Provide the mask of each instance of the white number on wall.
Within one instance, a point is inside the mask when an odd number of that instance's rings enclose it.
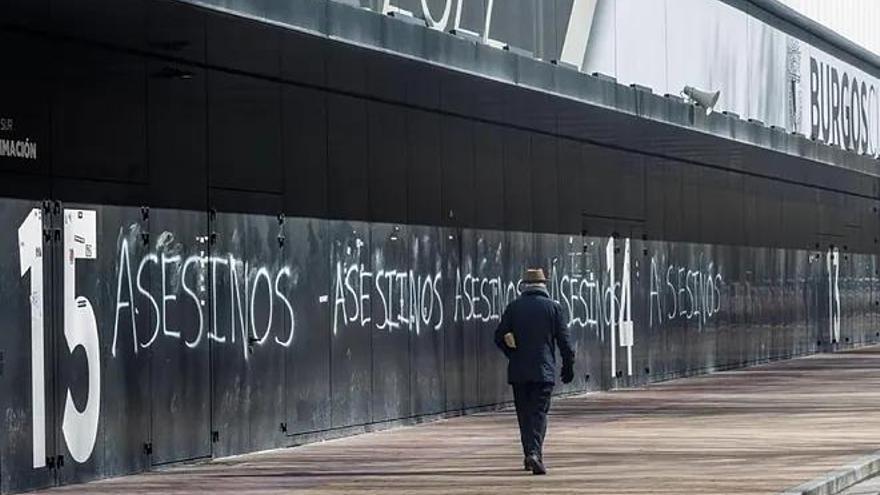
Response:
[[[86,297],[76,295],[76,262],[80,259],[96,259],[96,212],[88,210],[64,210],[63,280],[64,288],[64,335],[69,351],[72,355],[77,347],[82,347],[87,361],[88,371],[88,394],[86,404],[82,411],[77,409],[68,387],[62,425],[63,435],[70,454],[78,463],[86,462],[93,452],[97,434],[100,405],[100,353],[96,318],[90,302]],[[21,277],[30,272],[31,337],[33,452],[33,468],[41,468],[46,466],[45,374],[43,302],[44,298],[43,277],[42,213],[40,209],[33,209],[18,229],[18,236]]]
[[[30,272],[30,286],[29,301],[31,312],[31,352],[32,424],[33,468],[40,468],[46,466],[45,385],[44,368],[43,269],[42,214],[40,208],[33,208],[18,230],[18,237],[21,278]]]
[[[72,210],[64,209],[64,334],[69,350],[72,354],[77,347],[82,347],[86,356],[88,368],[88,395],[84,411],[78,411],[68,388],[63,417],[62,432],[71,455],[78,463],[86,462],[93,452],[97,434],[100,403],[100,353],[96,317],[90,302],[86,297],[76,295],[76,260],[81,259],[96,259],[96,212],[88,210]]]

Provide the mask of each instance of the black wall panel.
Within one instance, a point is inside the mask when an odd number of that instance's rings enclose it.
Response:
[[[461,241],[460,230],[449,228],[439,228],[437,245],[441,263],[441,278],[440,283],[444,312],[444,324],[441,330],[443,346],[443,382],[445,386],[443,392],[444,402],[442,406],[447,411],[458,411],[463,409],[465,405],[464,393],[467,381],[465,373],[465,343],[464,324],[460,314],[456,314],[457,307],[455,294],[461,287]],[[419,411],[418,404],[414,410]]]
[[[530,165],[530,141],[527,133],[516,130],[504,130],[503,135],[504,149],[503,160],[504,229],[509,230],[519,230],[528,231],[532,229],[533,200],[532,196],[533,188],[532,169]]]
[[[323,87],[326,83],[326,72],[325,43],[320,39],[310,35],[294,31],[282,31],[281,36],[281,55],[280,59],[281,69],[281,77],[288,81]]]
[[[804,247],[819,244],[823,248],[833,243],[819,233],[816,228],[819,224],[820,214],[816,199],[817,191],[803,186],[795,185],[786,185],[783,195],[782,231],[786,243]]]
[[[492,229],[502,229],[504,225],[506,200],[504,187],[506,170],[504,166],[504,148],[506,144],[504,132],[501,128],[490,125],[474,123],[474,192],[479,191],[481,201],[475,203],[475,224],[481,228]]]
[[[447,149],[443,137],[447,127],[441,117],[427,112],[416,110],[406,110],[407,141],[406,152],[408,159],[407,169],[408,177],[408,186],[406,190],[408,217],[409,223],[418,224],[440,225],[445,221],[454,221],[455,210],[451,219],[445,205],[445,190],[443,181],[445,177],[443,157]],[[462,177],[461,191],[467,191],[466,177]]]
[[[11,26],[44,27],[50,25],[49,7],[50,3],[49,0],[9,0],[0,7],[0,18],[2,18],[4,27],[8,25]]]
[[[147,1],[147,31],[146,35],[147,49],[157,54],[171,56],[195,62],[204,62],[206,58],[206,14],[201,10],[194,6],[172,0]]]
[[[733,244],[740,243],[745,236],[744,211],[744,177],[740,174],[707,168],[702,170],[700,185],[700,192],[699,221],[701,236],[707,243],[718,244]]]
[[[432,148],[427,148],[422,156],[426,159],[423,163],[436,171],[430,173],[426,167],[420,175],[427,178],[434,184],[442,183],[442,208],[436,210],[436,215],[425,217],[426,223],[450,225],[473,225],[476,215],[475,211],[478,207],[475,192],[475,140],[473,124],[468,120],[456,118],[445,118],[441,121],[435,121],[438,125],[442,123],[442,149],[439,154],[434,154]],[[436,142],[436,137],[425,133],[423,142],[427,143]],[[442,156],[442,166],[437,167],[437,161],[428,159],[429,156]],[[436,180],[437,174],[436,170],[442,170],[442,182]]]
[[[66,35],[84,38],[104,43],[123,46],[143,50],[146,39],[146,20],[147,0],[82,0],[50,0],[51,30]]]
[[[373,381],[372,337],[369,323],[372,318],[372,308],[365,296],[369,296],[370,280],[366,273],[372,272],[370,253],[371,245],[370,227],[364,222],[334,222],[329,231],[330,251],[330,326],[332,330],[331,351],[332,427],[342,427],[369,423],[373,416],[373,405],[372,401]]]
[[[466,75],[449,70],[437,72],[437,76],[440,80],[440,107],[443,111],[463,116],[469,116],[472,111],[474,96],[471,86],[470,78]],[[461,55],[468,55],[473,56],[474,46],[469,44],[465,44],[460,50],[469,50]]]
[[[16,70],[6,71],[0,83],[0,104],[3,108],[3,119],[12,119],[11,128],[2,132],[3,138],[36,143],[36,159],[5,157],[0,164],[0,172],[23,173],[39,177],[49,175],[52,154],[50,145],[51,127],[49,118],[51,107],[51,101],[45,97],[51,90],[51,73],[45,62],[52,55],[53,45],[47,40],[38,40],[16,33],[0,31],[0,57]],[[20,197],[28,197],[28,191],[20,191],[12,181],[1,181],[0,190],[6,195],[14,195]],[[20,49],[26,43],[30,50],[25,51]]]
[[[4,416],[0,433],[2,448],[0,456],[0,490],[4,493],[49,486],[55,483],[55,471],[42,467],[34,468],[34,451],[39,452],[33,431],[38,428],[39,409],[33,407],[34,383],[43,385],[44,407],[44,427],[43,456],[38,456],[39,466],[45,466],[46,457],[55,456],[55,435],[59,430],[52,412],[55,408],[52,340],[53,322],[53,297],[39,289],[52,287],[53,265],[52,246],[43,240],[42,232],[44,213],[39,202],[5,199],[0,210],[0,224],[9,228],[0,229],[0,242],[4,251],[18,261],[8,264],[13,270],[4,270],[0,278],[0,290],[9,296],[0,298],[0,306],[8,331],[0,332],[0,384],[5,392],[0,395],[0,406],[11,413]],[[32,346],[35,330],[42,338],[43,346],[35,351]],[[37,230],[26,229],[20,233],[19,229],[31,216]],[[43,316],[43,326],[32,324],[35,310]],[[47,213],[45,225],[50,226],[51,218]],[[38,380],[33,380],[33,373],[38,373]],[[43,367],[39,366],[39,358],[43,358]]]
[[[282,29],[254,21],[245,21],[233,16],[219,16],[213,15],[206,18],[206,58],[208,63],[214,66],[220,66],[255,74],[277,77],[280,73]]]
[[[398,107],[381,103],[370,103],[368,107],[369,121],[369,157],[368,162],[369,180],[368,184],[370,207],[370,218],[378,221],[407,222],[408,191],[407,186],[408,181],[407,166],[409,157],[403,136],[406,136],[406,113]]]
[[[475,247],[472,272],[467,272],[463,281],[466,288],[463,292],[465,297],[470,300],[465,304],[469,311],[469,319],[473,320],[476,337],[478,398],[478,405],[483,406],[503,402],[509,392],[506,386],[506,370],[503,355],[497,349],[494,342],[494,331],[498,323],[498,299],[493,297],[491,279],[500,275],[502,280],[510,280],[509,275],[512,266],[506,243],[505,232],[481,230],[474,234]],[[506,291],[506,285],[496,288],[500,295]]]
[[[782,242],[782,233],[778,226],[782,224],[783,205],[784,198],[783,193],[784,189],[780,184],[749,177],[744,177],[744,219],[746,243],[754,245],[759,243],[763,240],[768,240],[774,245]]]
[[[55,408],[55,422],[68,432],[56,438],[57,452],[69,461],[58,472],[59,483],[69,483],[90,480],[104,473],[128,473],[142,471],[150,465],[142,447],[149,441],[150,429],[149,352],[142,352],[146,346],[139,345],[141,352],[117,359],[111,351],[115,331],[131,331],[121,320],[118,326],[105,324],[115,320],[117,305],[117,261],[113,255],[117,242],[127,242],[132,250],[129,254],[137,258],[143,245],[139,233],[145,229],[140,209],[66,204],[61,212],[64,232],[63,251],[69,251],[61,270],[54,272],[54,303],[64,316],[55,331],[55,380],[54,401],[61,406]],[[148,324],[145,311],[142,318],[133,316],[139,329],[143,329],[143,344],[161,331],[155,311]],[[90,435],[81,433],[93,411],[98,417],[94,446],[90,448]],[[152,292],[152,274],[142,272],[138,288]],[[77,414],[65,405],[70,399],[75,410],[85,414],[81,422],[76,420]],[[125,339],[127,349],[133,349],[133,340]],[[80,351],[73,347],[80,341],[85,344]],[[71,422],[69,428],[63,427],[66,415]],[[103,274],[112,274],[105,282]],[[101,408],[102,403],[114,406]]]
[[[681,204],[683,231],[682,240],[691,241],[702,238],[703,233],[701,220],[702,216],[702,199],[701,188],[703,181],[703,168],[688,164],[680,167],[681,171]]]
[[[563,139],[556,139],[557,149],[556,189],[557,194],[549,199],[556,201],[559,232],[564,233],[580,233],[582,228],[581,191],[580,193],[581,174],[585,172],[582,162],[582,145],[575,141]]]
[[[291,215],[311,217],[326,217],[328,210],[327,127],[327,113],[326,96],[323,92],[290,86],[283,88],[283,140],[284,211]]]
[[[60,176],[142,183],[147,182],[146,155],[146,61],[139,57],[99,48],[85,49],[71,43],[55,45],[54,61],[57,65],[58,79],[53,90],[53,97],[51,146],[53,153],[53,173]]]
[[[212,295],[209,305],[210,325],[207,337],[211,354],[212,400],[212,451],[214,455],[225,456],[250,447],[251,397],[251,347],[249,339],[246,297],[248,291],[244,283],[248,279],[244,265],[250,250],[246,216],[239,214],[221,214],[211,217],[209,227],[215,239],[210,248],[208,287]]]
[[[366,219],[369,210],[368,173],[368,161],[363,158],[369,155],[369,142],[365,130],[368,124],[367,106],[364,101],[350,97],[331,95],[327,98],[327,126],[328,180],[329,190],[328,197],[330,218]]]
[[[366,287],[364,291],[369,299],[364,302],[364,310],[368,311],[374,321],[361,331],[368,332],[371,327],[372,385],[372,422],[379,422],[411,416],[411,375],[421,363],[415,362],[411,353],[413,334],[420,329],[420,305],[416,298],[421,297],[421,283],[411,269],[410,252],[412,239],[408,228],[390,224],[371,224],[371,249],[372,255],[371,276],[362,279]],[[358,298],[363,297],[358,289]]]
[[[385,54],[371,58],[366,68],[366,89],[369,94],[381,100],[396,103],[405,103],[408,87],[412,85],[409,74],[413,66],[418,66],[418,62],[407,60],[402,60],[393,54]]]
[[[455,275],[453,318],[453,322],[460,326],[462,338],[461,347],[462,402],[465,409],[482,405],[482,384],[480,374],[481,349],[485,348],[485,338],[480,332],[479,322],[472,313],[473,278],[478,269],[478,243],[481,242],[478,231],[471,229],[462,229],[460,233],[458,266]]]
[[[289,219],[284,222],[285,258],[291,266],[290,282],[282,289],[293,306],[295,318],[294,335],[286,361],[288,429],[290,434],[324,430],[331,427],[331,323],[330,275],[336,269],[323,260],[330,260],[327,221],[312,219]]]
[[[530,168],[532,208],[532,224],[535,231],[542,232],[558,232],[559,226],[558,193],[557,149],[555,139],[542,136],[534,136],[531,141]]]
[[[370,58],[367,49],[336,42],[325,44],[327,80],[328,87],[345,93],[362,94],[367,90],[367,68]]]
[[[443,297],[450,282],[445,273],[442,229],[435,227],[410,227],[408,263],[414,274],[410,281],[412,294],[411,303],[414,309],[411,313],[416,321],[411,323],[410,340],[410,359],[411,415],[423,415],[443,412],[446,408],[445,400],[446,394],[445,354],[446,312],[448,298]]]
[[[292,268],[284,259],[284,247],[279,237],[283,235],[282,223],[278,218],[262,216],[249,218],[247,233],[249,247],[245,264],[249,271],[243,287],[247,288],[248,344],[251,386],[249,431],[251,450],[256,450],[281,447],[286,444],[285,432],[281,426],[287,420],[286,401],[287,384],[285,370],[289,347],[285,345],[294,333],[291,323],[293,313],[287,301],[279,296],[280,286],[291,281],[286,272]]]
[[[151,209],[149,213],[149,246],[140,249],[141,254],[153,253],[166,262],[150,280],[157,289],[154,293],[174,297],[164,302],[163,322],[170,335],[158,337],[150,348],[150,382],[152,403],[151,422],[152,463],[155,465],[211,456],[211,380],[210,343],[208,333],[212,328],[210,260],[203,255],[208,249],[208,218],[206,213],[164,209]],[[139,258],[131,257],[131,269],[137,270],[140,262]],[[125,346],[116,352],[127,354],[133,352],[133,346]]]
[[[151,345],[171,329],[159,314],[143,311],[127,318],[121,313],[116,325],[117,301],[125,297],[118,294],[118,275],[123,261],[113,256],[114,251],[121,252],[120,243],[127,242],[131,259],[145,259],[147,250],[155,250],[165,238],[151,236],[146,244],[141,233],[149,228],[148,220],[139,209],[102,206],[97,211],[97,259],[77,262],[77,277],[84,277],[77,281],[76,291],[91,300],[97,321],[104,322],[114,321],[114,325],[98,326],[103,359],[101,391],[103,404],[114,404],[102,411],[99,430],[99,450],[96,450],[96,471],[85,475],[86,480],[101,472],[124,473],[140,472],[150,466],[150,460],[144,450],[144,444],[151,442],[151,414],[153,398],[151,392]],[[158,264],[145,265],[142,281],[150,293],[164,295],[161,274],[163,258],[160,253]],[[134,347],[134,336],[138,338],[139,352],[122,355],[122,342]],[[96,275],[100,273],[118,274],[107,281]],[[118,335],[119,352],[115,355],[111,345]],[[78,364],[68,363],[68,370],[82,369],[80,360]],[[116,245],[110,243],[100,244],[101,239],[116,240]],[[68,376],[62,367],[58,372],[60,377]],[[81,479],[82,473],[75,468],[75,477]],[[130,332],[131,341],[121,335]],[[78,358],[78,351],[70,355]],[[133,332],[135,323],[138,330]]]
[[[208,149],[210,186],[230,189],[281,193],[283,184],[281,169],[282,158],[281,105],[281,88],[279,84],[251,77],[210,71],[208,75]]]
[[[617,232],[621,235],[629,235],[631,231],[642,230],[645,216],[644,207],[644,168],[640,156],[593,146],[584,146],[584,158],[586,173],[581,176],[586,228],[590,235],[604,236]]]
[[[151,61],[147,66],[147,137],[149,144],[147,156],[151,203],[155,205],[181,206],[194,209],[204,209],[207,201],[207,151],[204,144],[207,138],[207,127],[206,76],[204,71],[192,66]]]

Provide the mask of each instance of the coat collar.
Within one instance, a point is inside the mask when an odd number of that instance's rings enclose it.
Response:
[[[549,298],[549,292],[544,284],[523,284],[522,289],[521,295],[525,296],[528,295],[530,296],[534,295],[543,296]]]

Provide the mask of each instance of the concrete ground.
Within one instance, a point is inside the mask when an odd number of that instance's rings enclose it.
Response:
[[[43,493],[74,493],[279,494],[283,493],[326,494],[361,493],[390,494],[580,493],[595,494],[774,494],[822,475],[880,447],[880,347],[829,355],[822,355],[707,376],[677,380],[638,389],[598,393],[554,402],[545,455],[550,474],[541,478],[522,471],[515,416],[511,411],[482,414],[418,426],[403,428],[290,449],[255,454],[145,474],[50,490]]]

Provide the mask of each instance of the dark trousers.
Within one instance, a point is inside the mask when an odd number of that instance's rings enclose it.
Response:
[[[535,455],[542,459],[543,453],[543,445],[547,424],[547,415],[549,411],[552,392],[555,384],[549,383],[519,383],[512,385],[513,389],[515,406],[519,425],[524,456]]]

